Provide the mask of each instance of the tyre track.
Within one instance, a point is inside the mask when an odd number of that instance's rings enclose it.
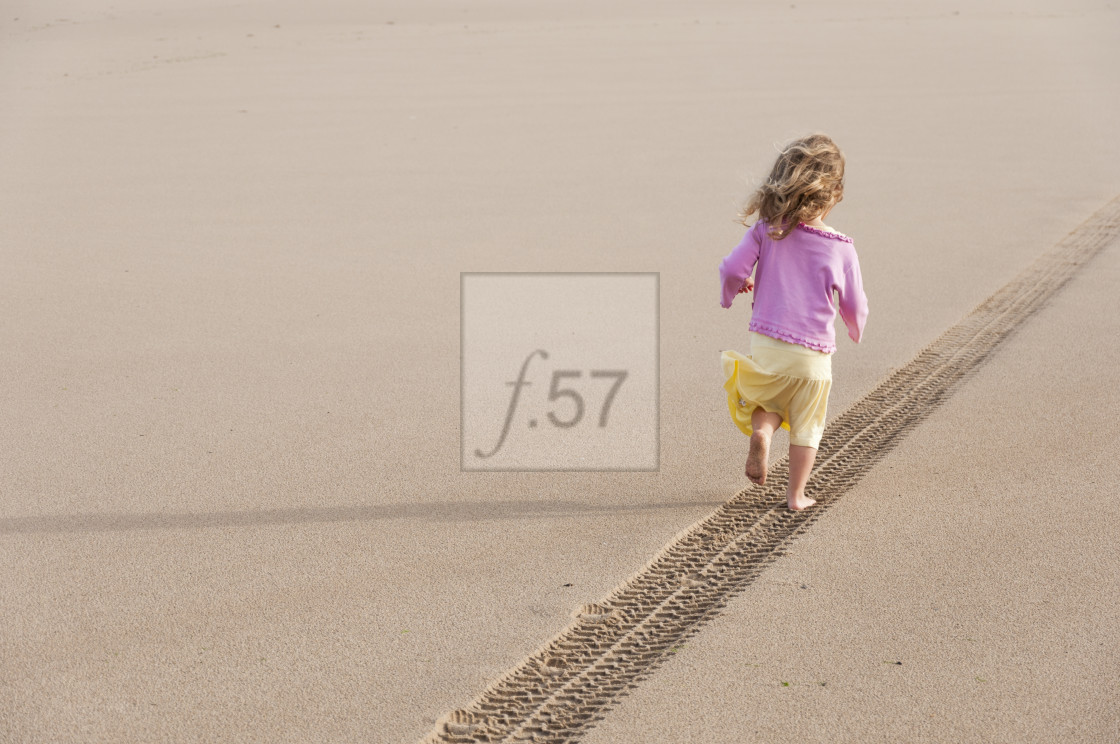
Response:
[[[800,513],[785,509],[785,484],[789,472],[785,458],[770,469],[769,486],[746,488],[705,519],[682,531],[640,570],[597,604],[581,606],[570,625],[486,689],[469,707],[444,715],[423,743],[529,741],[553,744],[572,741],[593,724],[620,693],[652,674],[666,653],[695,633],[768,565],[784,553],[788,545],[951,394],[957,384],[972,373],[999,344],[1061,288],[1074,273],[1120,233],[1120,197],[1115,198],[1057,244],[827,426],[807,492],[819,505]]]

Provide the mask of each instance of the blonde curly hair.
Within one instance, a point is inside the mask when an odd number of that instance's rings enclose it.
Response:
[[[756,212],[768,224],[768,235],[775,240],[782,240],[804,219],[810,220],[832,208],[843,199],[844,156],[833,140],[825,134],[816,133],[792,142],[782,149],[767,180],[751,196],[739,213],[739,222],[749,227],[748,217]]]

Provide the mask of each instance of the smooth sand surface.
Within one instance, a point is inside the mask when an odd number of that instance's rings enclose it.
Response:
[[[1110,312],[1120,280],[1119,238],[1014,335],[946,404],[939,408],[708,626],[674,652],[650,679],[633,691],[582,740],[588,744],[639,742],[964,742],[1119,741],[1120,618],[1115,610],[1120,594],[1120,515],[1114,505],[1120,477],[1120,399],[1112,380],[1120,352],[1102,339],[1120,338],[1120,313]]]
[[[0,453],[0,739],[14,741],[414,741],[563,627],[576,606],[602,598],[672,537],[741,489],[746,440],[729,422],[718,372],[719,349],[747,347],[748,307],[719,308],[717,263],[742,237],[734,213],[781,143],[815,129],[832,133],[848,155],[847,195],[828,223],[856,239],[872,309],[864,344],[843,343],[834,361],[833,411],[841,411],[1119,192],[1120,9],[1107,3],[804,3],[751,8],[738,3],[353,3],[115,2],[108,10],[60,0],[6,3],[0,25]],[[660,271],[661,333],[661,471],[654,473],[460,473],[458,291],[461,271]],[[882,507],[892,471],[881,468],[818,523],[768,581],[830,556],[830,570],[809,583],[826,599],[870,554],[835,543],[847,523],[857,544],[909,534],[913,493],[958,504],[949,525],[1016,524],[1028,517],[950,486],[1006,482],[1001,469],[912,470],[896,508]],[[1037,513],[1063,516],[1082,484],[1067,474],[1114,467],[1116,439],[1095,442],[1101,461],[1078,459],[1076,418],[1059,426],[1066,454],[1046,461],[1052,475],[1021,481]],[[1054,665],[1065,627],[1039,624],[1019,646],[1012,635],[983,636],[995,685],[1004,651]],[[755,667],[737,676],[744,718],[720,715],[732,699],[702,699],[704,718],[675,703],[680,724],[748,734]],[[1001,435],[1010,454],[1040,443],[1038,399],[1011,395]],[[821,623],[866,645],[881,639],[883,608],[831,605]],[[826,658],[787,662],[799,681],[851,669],[848,699],[867,702],[880,678]],[[949,539],[925,543],[922,582],[955,581],[959,546]],[[998,574],[967,574],[970,590],[998,596],[985,582],[1032,582],[1037,567],[1008,553]],[[1115,585],[1064,573],[1062,601],[1116,603]],[[1110,384],[1046,387],[1047,411],[1114,395]],[[737,601],[721,643],[740,648],[742,614],[768,618],[781,597],[760,583],[770,605]],[[959,698],[947,683],[965,662],[934,656],[933,712]],[[965,705],[955,731],[1015,731]],[[785,631],[774,624],[745,647],[781,650]],[[1003,609],[987,601],[960,613],[990,627]],[[1074,719],[1104,728],[1116,718],[1070,706]],[[893,723],[857,714],[851,724],[885,736]],[[1039,319],[1044,345],[1065,343],[1064,329]],[[1007,545],[1003,532],[967,538],[996,552]],[[1027,685],[1024,702],[1067,699]],[[1086,355],[1097,381],[1115,359]]]

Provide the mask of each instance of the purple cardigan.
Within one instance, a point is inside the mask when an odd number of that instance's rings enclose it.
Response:
[[[827,353],[836,351],[834,324],[836,309],[833,303],[833,291],[839,296],[839,311],[852,341],[860,342],[868,311],[857,255],[851,238],[800,223],[786,238],[776,242],[766,234],[767,224],[759,219],[748,230],[742,241],[721,261],[722,307],[728,308],[756,265],[753,310],[748,330]]]

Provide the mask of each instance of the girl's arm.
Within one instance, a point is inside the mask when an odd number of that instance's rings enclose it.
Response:
[[[849,337],[856,343],[860,342],[868,314],[868,305],[866,296],[864,292],[861,273],[858,258],[853,250],[849,261],[845,261],[842,285],[835,287],[839,296],[839,312],[848,330]]]
[[[721,307],[730,308],[735,297],[744,286],[753,271],[759,255],[760,243],[757,239],[757,229],[761,221],[756,221],[746,233],[740,243],[722,261],[720,265],[721,285]]]

